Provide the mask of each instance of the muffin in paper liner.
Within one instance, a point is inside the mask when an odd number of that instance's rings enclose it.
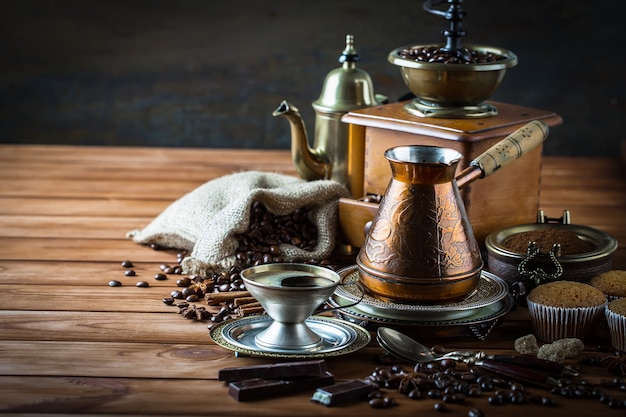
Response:
[[[605,307],[605,315],[611,338],[611,345],[615,348],[621,351],[626,351],[626,298],[622,299],[618,299],[611,302]]]
[[[550,343],[560,339],[569,338],[576,338],[584,340],[593,335],[597,328],[604,314],[606,303],[595,306],[587,307],[558,307],[539,304],[527,299],[527,304],[533,330],[537,338]]]

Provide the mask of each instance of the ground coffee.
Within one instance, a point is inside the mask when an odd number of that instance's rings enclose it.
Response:
[[[504,248],[517,253],[526,254],[530,242],[535,242],[540,251],[544,253],[550,252],[554,244],[561,244],[561,256],[577,254],[589,252],[595,250],[595,245],[588,241],[581,239],[579,235],[573,232],[555,227],[556,228],[547,228],[537,229],[515,234],[505,239],[501,244]]]

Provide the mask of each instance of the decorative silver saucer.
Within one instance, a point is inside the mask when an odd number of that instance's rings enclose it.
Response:
[[[368,344],[372,338],[369,331],[351,322],[330,317],[312,316],[305,320],[307,326],[313,331],[322,337],[322,345],[314,349],[292,350],[269,349],[256,345],[255,336],[266,328],[274,321],[268,316],[264,314],[241,318],[221,323],[213,327],[210,331],[210,336],[215,343],[232,351],[251,356],[281,358],[308,358],[338,356],[357,351]]]
[[[354,309],[363,313],[390,319],[427,321],[437,321],[454,320],[472,316],[481,308],[492,306],[505,298],[508,294],[508,287],[505,281],[495,275],[485,271],[481,271],[481,278],[477,289],[465,298],[455,302],[440,304],[407,304],[378,299],[364,291],[362,286],[358,285],[359,275],[358,267],[355,265],[342,269],[339,273],[342,279],[333,295],[334,299],[342,305],[347,305],[339,299],[343,299],[351,303],[357,303]]]

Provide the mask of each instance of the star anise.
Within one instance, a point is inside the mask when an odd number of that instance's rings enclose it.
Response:
[[[606,356],[602,358],[601,362],[608,372],[620,375],[626,375],[626,355],[619,352],[617,352],[613,355]]]
[[[206,319],[210,319],[212,314],[203,307],[199,307],[194,304],[189,304],[191,305],[181,306],[178,313],[182,315],[185,319],[191,319],[200,321]]]

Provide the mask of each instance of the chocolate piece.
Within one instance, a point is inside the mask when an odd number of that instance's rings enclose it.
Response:
[[[250,379],[254,378],[277,379],[290,379],[300,377],[317,376],[323,374],[327,371],[325,360],[315,360],[269,364],[248,366],[249,367],[239,367],[225,368],[219,371],[217,380],[230,382]]]
[[[361,380],[353,380],[317,389],[313,395],[311,401],[322,404],[326,406],[334,406],[343,404],[363,398],[366,398],[369,393],[374,390],[374,386]]]
[[[258,400],[297,393],[305,390],[314,389],[328,385],[334,384],[334,376],[329,372],[324,372],[323,374],[311,377],[301,378],[290,380],[256,378],[232,382],[229,385],[229,395],[234,399],[238,401],[249,401]]]

